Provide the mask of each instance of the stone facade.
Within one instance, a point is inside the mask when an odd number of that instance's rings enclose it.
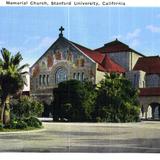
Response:
[[[160,85],[160,75],[156,74],[146,74],[146,87],[159,87]]]
[[[134,52],[126,51],[127,52],[123,51],[125,52],[118,52],[108,53],[111,58],[116,62],[122,66],[127,70],[125,71],[129,71],[133,70],[134,67],[137,61],[141,56],[142,58],[142,56]]]
[[[133,71],[126,72],[126,76],[131,82],[133,87],[138,88],[144,88],[146,85],[145,78],[145,74],[147,74],[143,71],[135,71],[131,70]]]
[[[137,53],[132,51],[131,53],[130,51],[129,64],[129,69],[130,71],[133,70],[134,67],[140,57],[144,57],[142,55],[138,54]]]
[[[57,87],[58,83],[62,81],[72,79],[76,79],[81,81],[85,79],[88,79],[96,83],[99,81],[99,77],[101,77],[105,74],[97,72],[96,71],[97,65],[93,60],[88,57],[87,57],[80,51],[68,41],[63,38],[59,38],[46,52],[30,69],[31,79],[31,95],[38,98],[43,101],[48,101],[48,104],[53,98],[52,99],[53,92],[53,88]],[[46,97],[50,97],[51,98],[46,98]]]
[[[160,119],[160,109],[159,111],[160,105],[160,96],[142,96],[138,98],[140,99],[139,100],[142,108],[141,107],[141,112],[140,116],[144,119]]]

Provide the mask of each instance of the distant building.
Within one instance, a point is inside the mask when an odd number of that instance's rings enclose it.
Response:
[[[25,76],[26,78],[26,84],[24,86],[22,93],[22,95],[28,95],[29,97],[30,93],[30,78],[29,71],[29,67],[24,70],[24,71],[28,72],[28,74],[27,72]]]
[[[117,39],[97,49],[93,50],[71,41],[62,36],[63,27],[61,27],[59,37],[50,47],[33,65],[30,69],[31,77],[31,96],[32,96],[48,103],[50,103],[53,99],[53,88],[57,87],[58,83],[67,80],[72,79],[76,79],[81,81],[87,78],[96,84],[103,78],[105,73],[110,73],[114,72],[118,73],[123,74],[131,81],[133,86],[140,89],[139,100],[142,107],[141,110],[141,117],[148,119],[160,119],[160,56],[147,57],[131,48],[127,45],[121,42]]]

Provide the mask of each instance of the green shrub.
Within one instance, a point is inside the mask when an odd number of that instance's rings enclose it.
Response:
[[[18,119],[12,119],[10,123],[6,125],[5,126],[6,129],[25,129],[29,127],[38,128],[40,128],[42,126],[42,122],[40,121],[35,117],[28,117],[30,118]]]
[[[3,128],[1,121],[0,124],[0,130],[4,129]]]
[[[19,121],[18,121],[16,125],[16,129],[24,129],[28,127],[27,125],[28,124],[21,120]]]
[[[28,127],[26,122],[22,121],[24,120],[17,119],[13,119],[15,120],[12,120],[9,124],[5,125],[5,128],[9,129],[7,128],[14,129],[24,129]]]
[[[42,126],[42,122],[40,121],[35,117],[30,117],[25,119],[24,120],[25,124],[26,123],[28,127],[32,127],[39,128]]]
[[[28,96],[21,96],[20,99],[16,100],[13,101],[12,106],[12,116],[13,118],[17,118],[21,119],[26,118],[33,116],[38,117],[36,116],[41,116],[44,108],[43,104],[32,98]]]

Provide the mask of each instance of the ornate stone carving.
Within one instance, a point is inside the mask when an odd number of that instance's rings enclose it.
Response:
[[[72,54],[70,50],[67,50],[67,54],[66,58],[68,61],[72,61]]]
[[[47,58],[47,67],[49,68],[53,66],[54,60],[52,56],[50,55],[48,55]]]
[[[55,54],[56,61],[57,60],[61,60],[62,59],[62,55],[60,51],[58,49]]]

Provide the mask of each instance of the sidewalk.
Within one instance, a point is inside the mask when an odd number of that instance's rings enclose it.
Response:
[[[45,117],[42,117],[38,118],[40,121],[45,122],[52,122],[53,120],[53,118]]]

